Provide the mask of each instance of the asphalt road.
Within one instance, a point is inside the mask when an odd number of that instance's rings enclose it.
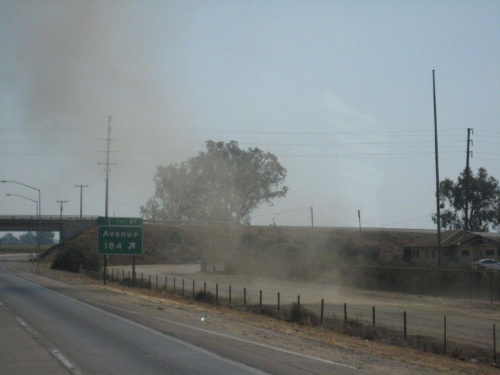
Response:
[[[0,374],[157,374],[359,374],[365,373],[351,367],[238,338],[186,324],[164,315],[160,318],[146,314],[129,306],[124,306],[112,298],[107,298],[105,304],[82,292],[80,296],[75,288],[58,284],[56,288],[43,286],[34,279],[29,281],[15,275],[11,268],[13,258],[1,257],[0,262]]]

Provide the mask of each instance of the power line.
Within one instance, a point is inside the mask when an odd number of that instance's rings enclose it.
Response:
[[[383,228],[384,227],[388,225],[392,225],[404,223],[417,220],[424,218],[428,218],[432,216],[429,214],[426,215],[417,217],[400,221],[390,223],[382,224]]]
[[[140,131],[141,133],[148,129],[151,129],[171,133],[207,133],[230,134],[256,134],[297,135],[327,135],[350,134],[356,135],[375,134],[405,134],[428,133],[431,131],[425,129],[413,130],[386,130],[364,131],[279,131],[269,131],[247,130],[223,129],[211,129],[189,128],[184,127],[181,129],[172,128],[166,130],[164,126],[153,126],[129,127],[125,126],[120,128],[121,131]],[[52,131],[72,131],[87,132],[94,129],[99,131],[100,127],[91,127],[80,128],[82,127],[63,127],[51,128]],[[0,131],[0,134],[9,133],[47,133],[46,129],[35,128],[37,129],[7,130]],[[464,130],[461,128],[449,128],[440,130],[439,132],[450,132]]]

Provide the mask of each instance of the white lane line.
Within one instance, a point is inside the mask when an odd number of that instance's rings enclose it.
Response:
[[[48,350],[52,356],[60,362],[71,374],[76,375],[82,375],[71,363],[68,359],[63,356],[57,349],[51,349],[53,350]],[[19,325],[31,335],[37,342],[43,346],[38,339],[39,337],[37,333],[20,317],[15,318]]]
[[[254,345],[278,351],[283,353],[301,357],[333,365],[335,365],[363,372],[367,371],[354,367],[340,363],[316,357],[305,354],[295,352],[285,349],[266,344],[253,341],[236,337],[229,335],[220,333],[197,327],[191,326],[186,324],[180,323],[174,321],[153,317],[153,319],[186,328],[205,333],[227,338],[245,343]]]
[[[27,324],[24,320],[19,317],[16,317],[15,319],[30,335],[31,336],[36,339],[37,338],[39,337],[37,333],[27,325]]]
[[[81,373],[72,365],[70,361],[65,358],[60,352],[54,349],[55,350],[51,350],[51,354],[60,362],[62,363],[62,365],[74,375],[81,375]]]
[[[121,308],[106,304],[98,303],[91,303],[94,305],[106,307],[112,309],[121,311],[126,312],[132,314],[141,315],[141,313],[133,311],[126,309]]]
[[[46,289],[55,295],[57,295],[61,298],[69,301],[75,304],[101,313],[151,333],[157,336],[162,337],[177,343],[181,346],[186,347],[204,354],[210,357],[224,362],[241,369],[246,373],[265,375],[270,375],[267,373],[262,371],[221,356],[210,351],[199,347],[147,326],[134,321],[129,318],[126,318],[91,304],[70,297],[64,294],[14,275],[11,277],[16,278],[27,284],[29,284]],[[73,375],[83,375],[76,370],[73,371]],[[142,316],[144,314],[136,313]]]
[[[176,341],[186,346],[192,347],[213,357],[222,358],[229,362],[240,364],[229,359],[220,356],[205,349],[198,347],[180,339],[174,337],[165,333],[161,332],[142,324],[109,312],[90,303],[86,303],[77,299],[72,298],[62,293],[47,288],[47,289],[65,299],[72,301],[72,302],[103,313],[143,329],[160,336],[167,337],[172,341]],[[152,318],[160,321],[203,332],[224,337],[238,341],[255,345],[289,354],[295,355],[330,364],[339,366],[367,373],[366,371],[358,368],[328,360],[279,348],[273,346],[235,337],[180,323],[164,319],[152,317]],[[18,278],[29,284],[40,286],[40,285],[21,278],[17,276],[12,277]],[[136,314],[142,315],[140,312]]]

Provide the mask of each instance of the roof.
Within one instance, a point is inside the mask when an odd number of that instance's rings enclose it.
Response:
[[[486,238],[490,241],[495,242],[500,244],[500,237],[496,235],[491,233],[475,232],[471,232],[464,230],[450,230],[441,232],[441,247],[448,247],[457,246],[470,240],[474,238]],[[437,235],[430,235],[429,238],[406,245],[405,247],[409,248],[416,247],[437,247],[438,243],[437,239]]]

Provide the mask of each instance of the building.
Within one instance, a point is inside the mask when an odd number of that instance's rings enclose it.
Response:
[[[491,259],[500,260],[500,235],[493,233],[471,232],[463,230],[450,230],[441,232],[441,242],[442,264],[469,264],[480,259]],[[422,264],[438,265],[438,244],[437,234],[431,236],[427,239],[406,245],[404,248],[404,258]]]

